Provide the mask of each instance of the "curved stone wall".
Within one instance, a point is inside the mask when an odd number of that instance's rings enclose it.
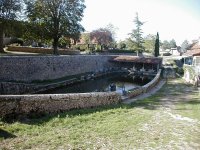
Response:
[[[141,87],[133,89],[133,90],[128,91],[128,96],[129,98],[134,97],[143,93],[145,93],[149,91],[151,89],[159,82],[161,74],[161,70],[160,68],[157,74],[152,81],[151,81],[145,85]]]
[[[88,55],[75,55],[71,56],[6,56],[0,57],[0,81],[10,81],[31,82],[37,80],[51,80],[60,78],[73,75],[85,73],[90,72],[97,72],[105,70],[112,68],[115,64],[111,63],[109,60],[113,59],[116,56],[108,56]]]
[[[1,118],[12,116],[24,115],[37,114],[41,114],[56,113],[65,111],[73,109],[83,108],[87,108],[105,105],[116,104],[121,102],[121,97],[119,94],[112,92],[105,93],[103,92],[99,92],[97,93],[90,93],[68,94],[62,94],[30,95],[12,95],[8,96],[4,95],[0,95],[0,118],[3,117]]]

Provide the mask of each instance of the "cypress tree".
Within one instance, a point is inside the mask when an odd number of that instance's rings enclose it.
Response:
[[[154,50],[155,54],[154,52],[156,58],[157,57],[159,56],[159,35],[157,31],[157,34],[155,44],[155,52]]]

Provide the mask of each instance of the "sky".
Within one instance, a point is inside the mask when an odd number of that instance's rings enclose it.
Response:
[[[81,23],[84,27],[86,31],[90,32],[93,30],[103,27],[105,27],[109,24],[113,24],[117,28],[116,33],[116,37],[117,41],[126,39],[135,27],[135,25],[133,21],[138,11],[139,19],[146,23],[141,27],[145,35],[152,34],[156,35],[157,32],[159,32],[160,38],[161,41],[175,39],[175,40],[179,46],[184,40],[191,41],[200,37],[200,0],[85,0],[86,9],[85,10],[83,19]]]

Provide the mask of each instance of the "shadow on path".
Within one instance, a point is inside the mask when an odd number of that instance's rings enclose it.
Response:
[[[0,129],[0,138],[6,139],[11,138],[15,138],[16,136],[2,129]]]

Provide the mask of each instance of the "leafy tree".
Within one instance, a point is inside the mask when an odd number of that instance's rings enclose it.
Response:
[[[104,48],[109,46],[109,44],[113,42],[112,34],[109,30],[102,28],[95,30],[90,33],[90,37],[91,41],[93,41],[95,43],[99,44],[101,46],[101,50]]]
[[[90,33],[82,33],[81,36],[82,43],[87,44],[91,43],[90,42]]]
[[[136,13],[136,18],[135,16],[134,22],[136,26],[136,30],[135,28],[130,35],[131,35],[131,39],[136,42],[136,50],[139,52],[144,50],[144,48],[142,44],[144,43],[144,41],[142,35],[143,33],[141,28],[144,23],[145,22],[140,21],[138,15],[138,13]]]
[[[137,47],[137,43],[130,38],[127,38],[125,41],[126,46],[128,50],[135,50]]]
[[[169,43],[170,44],[170,48],[176,48],[177,47],[176,42],[173,38]]]
[[[164,50],[172,48],[170,46],[170,43],[166,40],[164,40],[162,44],[162,47]]]
[[[157,34],[155,44],[155,54],[154,52],[156,58],[157,57],[159,56],[159,49],[160,45],[158,44],[160,44],[158,31]]]
[[[151,34],[147,35],[145,38],[144,36],[144,41],[143,45],[145,49],[146,53],[147,52],[153,53],[155,48],[155,46],[156,36]]]
[[[64,48],[68,47],[66,46],[71,47],[71,42],[70,38],[64,37],[64,36],[60,38],[59,41],[59,47]]]
[[[30,0],[26,0],[27,8],[27,13],[28,19],[31,24],[36,30],[34,30],[35,34],[32,36],[39,36],[40,38],[49,39],[53,39],[53,46],[54,50],[53,52],[54,54],[58,54],[58,50],[59,38],[63,36],[67,37],[71,37],[76,40],[77,40],[80,34],[80,32],[84,30],[80,23],[79,23],[82,19],[85,6],[84,4],[84,0],[33,0],[35,1]]]
[[[181,45],[180,53],[181,51],[181,53],[185,53],[189,47],[189,42],[186,40],[185,39]]]
[[[6,31],[10,29],[9,28],[15,23],[15,20],[19,14],[18,12],[20,12],[21,8],[21,0],[1,0],[0,3],[0,52],[4,52],[3,47],[3,36]]]
[[[120,41],[118,44],[118,48],[123,50],[124,49],[126,48],[126,43],[124,41]]]
[[[109,30],[112,35],[112,39],[113,41],[109,43],[108,48],[115,49],[117,48],[116,35],[116,31],[119,29],[112,24],[110,22],[105,28],[106,30],[107,28],[108,32]]]
[[[118,28],[114,26],[114,25],[110,23],[111,24],[109,24],[104,28],[111,32],[113,41],[115,41],[116,37],[116,32],[118,29]]]

